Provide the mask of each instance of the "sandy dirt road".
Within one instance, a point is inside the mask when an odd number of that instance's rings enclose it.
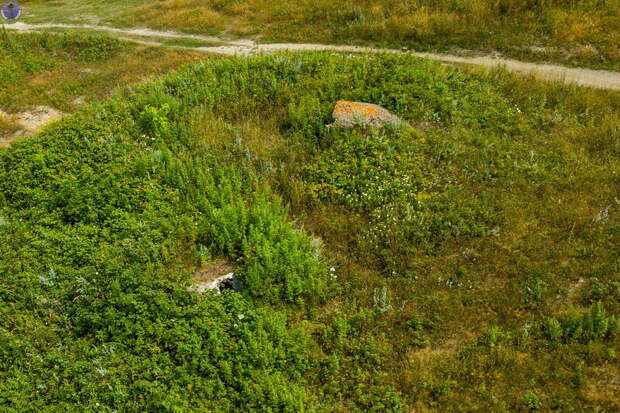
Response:
[[[160,31],[142,28],[125,29],[96,25],[79,25],[47,23],[43,24],[30,24],[19,22],[5,27],[10,30],[29,32],[45,29],[87,30],[114,33],[127,40],[150,45],[165,45],[156,39],[195,40],[217,44],[216,46],[198,47],[186,47],[196,51],[226,55],[254,55],[264,53],[274,53],[284,51],[326,51],[360,53],[395,53],[406,54],[451,63],[472,65],[490,68],[502,68],[508,71],[529,75],[545,80],[562,82],[603,89],[620,90],[620,72],[567,67],[558,65],[526,62],[510,59],[487,56],[469,57],[438,53],[429,53],[357,46],[313,44],[279,43],[271,44],[258,44],[251,40],[227,40],[219,37],[188,34],[169,31]],[[136,39],[130,36],[141,37]]]

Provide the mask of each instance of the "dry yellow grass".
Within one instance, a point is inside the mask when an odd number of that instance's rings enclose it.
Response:
[[[16,121],[13,116],[0,111],[0,148],[8,146],[13,139],[12,139],[15,134],[19,128]]]

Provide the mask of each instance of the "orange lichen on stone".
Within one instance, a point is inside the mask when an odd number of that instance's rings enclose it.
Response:
[[[367,126],[383,126],[387,124],[397,124],[401,122],[399,118],[383,107],[373,104],[340,100],[336,104],[333,114],[335,121],[334,125],[342,127]]]

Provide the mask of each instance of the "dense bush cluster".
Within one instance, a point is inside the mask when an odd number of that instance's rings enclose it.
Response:
[[[154,143],[131,116],[125,104],[113,104],[105,108],[95,108],[67,120],[35,139],[1,154],[2,229],[2,314],[2,405],[18,409],[55,405],[62,409],[73,405],[95,410],[98,405],[124,410],[174,410],[204,406],[227,411],[238,405],[298,410],[305,400],[302,373],[308,366],[305,332],[287,327],[285,314],[257,309],[234,292],[219,298],[200,298],[186,291],[179,278],[186,270],[170,278],[165,269],[202,244],[239,262],[250,295],[294,302],[302,293],[320,293],[321,264],[310,241],[285,222],[285,211],[248,177],[243,180],[235,168],[226,167],[205,153],[193,153],[177,145],[172,134]],[[60,376],[42,373],[48,369],[59,370]]]
[[[76,406],[96,410],[98,405],[121,410],[174,410],[207,407],[217,410],[233,410],[235,406],[298,410],[306,403],[303,373],[309,366],[305,332],[288,326],[284,313],[257,309],[248,297],[264,298],[267,303],[296,302],[304,296],[321,297],[325,290],[324,266],[313,241],[286,221],[286,211],[258,180],[228,159],[218,159],[189,136],[167,103],[170,98],[154,90],[98,107],[94,107],[65,120],[36,138],[3,152],[0,161],[2,236],[2,330],[1,384],[2,404],[17,410],[54,405],[61,410]],[[222,254],[237,263],[248,299],[231,292],[219,298],[196,297],[180,282],[189,270],[178,266],[184,259],[196,260],[198,251],[206,246],[210,255]],[[49,368],[59,374],[44,374]]]

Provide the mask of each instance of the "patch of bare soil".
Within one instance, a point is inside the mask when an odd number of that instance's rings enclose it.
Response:
[[[31,110],[20,113],[17,117],[17,124],[21,127],[25,134],[35,134],[45,125],[61,118],[64,114],[58,110],[45,106],[38,106]]]
[[[448,357],[453,355],[468,341],[473,339],[474,334],[470,333],[464,333],[463,335],[457,338],[451,338],[439,345],[431,345],[425,348],[412,350],[407,353],[407,357],[411,363],[427,363],[431,361],[439,359],[444,360]]]
[[[85,97],[81,96],[80,96],[71,101],[71,105],[75,107],[78,107],[83,105],[87,102]]]
[[[569,288],[568,293],[566,298],[569,302],[573,303],[577,297],[580,292],[586,284],[586,280],[583,278],[579,278],[576,283],[572,284]]]
[[[225,283],[233,283],[235,279],[234,272],[234,267],[230,262],[223,259],[217,259],[200,268],[192,277],[191,283],[193,284],[187,290],[202,293],[214,291],[218,294]]]
[[[47,124],[57,120],[64,116],[64,113],[50,107],[44,106],[37,106],[31,110],[14,114],[10,114],[0,111],[0,120],[13,126],[7,131],[0,131],[0,146],[8,146],[14,141],[23,137],[35,135],[41,128]]]
[[[222,276],[234,272],[234,266],[229,262],[225,260],[221,259],[217,259],[200,268],[192,277],[192,283],[201,283],[210,282]]]

